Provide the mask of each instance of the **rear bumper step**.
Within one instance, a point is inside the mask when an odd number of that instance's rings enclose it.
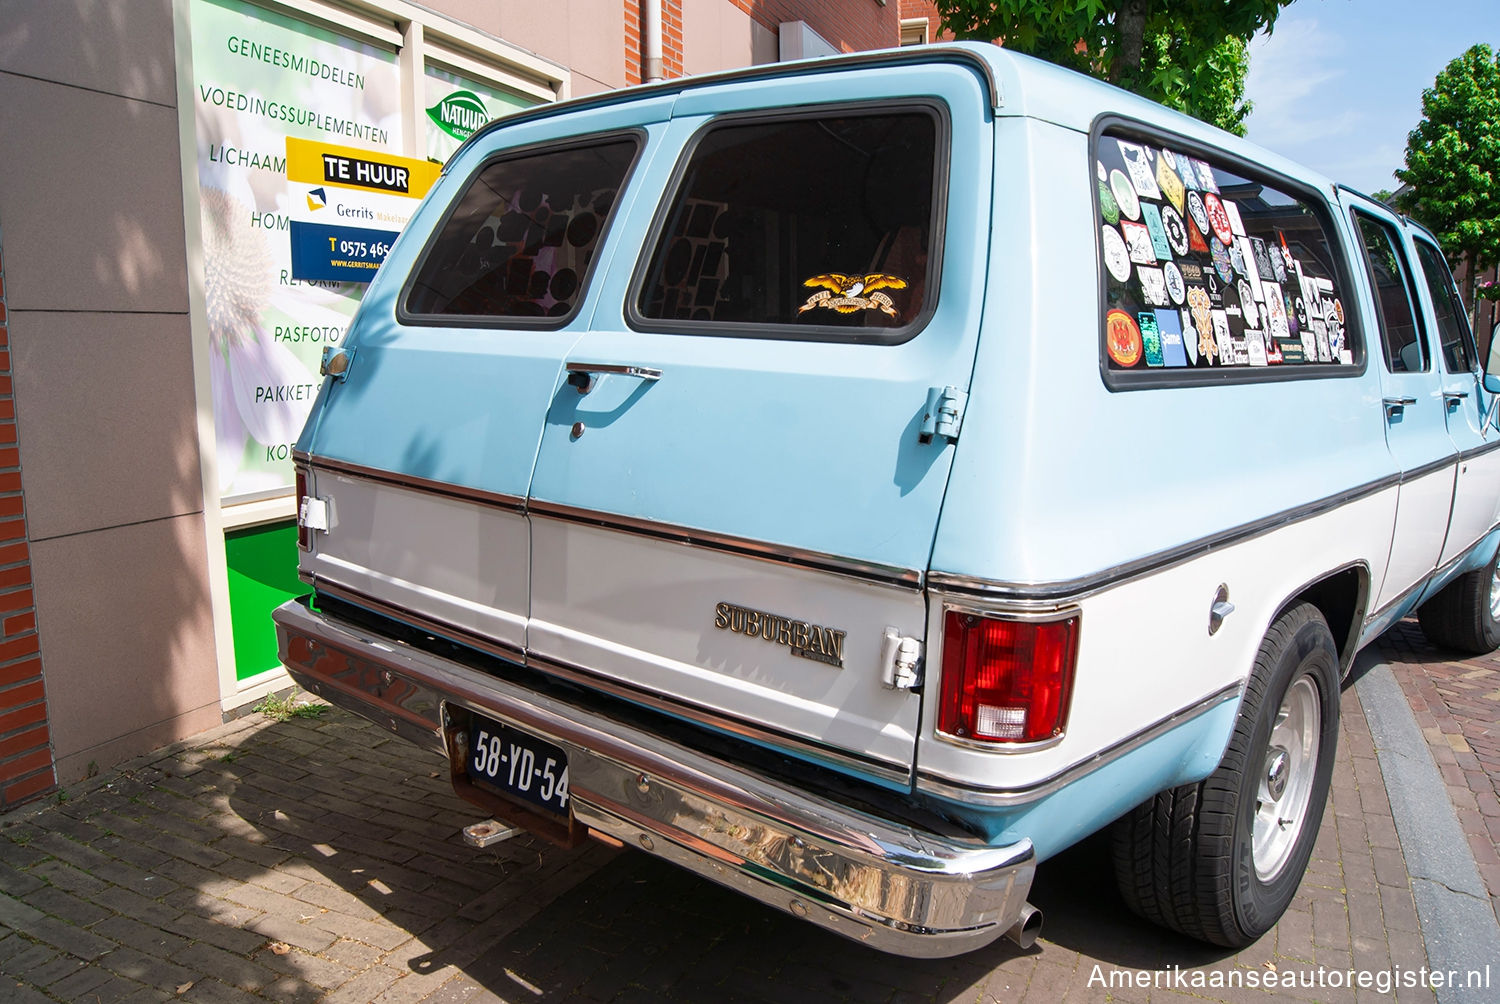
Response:
[[[1023,922],[1036,863],[1029,840],[999,848],[939,835],[813,798],[796,789],[637,729],[513,685],[463,665],[310,609],[305,599],[286,603],[275,611],[280,657],[303,688],[437,752],[445,752],[451,724],[474,711],[550,741],[569,755],[571,824],[656,855],[766,904],[878,949],[911,957],[945,957],[980,948]],[[526,822],[522,811],[508,814],[514,822]],[[462,763],[456,764],[455,779],[461,786]]]

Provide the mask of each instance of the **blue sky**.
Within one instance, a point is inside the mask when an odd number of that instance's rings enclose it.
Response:
[[[1246,95],[1256,106],[1247,121],[1247,138],[1365,192],[1398,187],[1391,173],[1403,165],[1406,135],[1421,119],[1421,93],[1448,62],[1479,41],[1500,50],[1500,0],[1296,0],[1279,15],[1272,33],[1252,39]]]

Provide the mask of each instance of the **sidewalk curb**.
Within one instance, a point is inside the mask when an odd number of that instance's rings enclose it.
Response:
[[[1389,666],[1371,649],[1358,656],[1354,671],[1357,693],[1366,714],[1394,820],[1411,879],[1418,919],[1432,970],[1485,972],[1500,960],[1500,927],[1441,776],[1404,694]],[[1436,996],[1440,1003],[1492,1000],[1491,990],[1472,991],[1463,986],[1437,988]]]

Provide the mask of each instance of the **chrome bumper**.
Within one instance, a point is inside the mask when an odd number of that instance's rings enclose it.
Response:
[[[531,692],[471,668],[311,610],[303,601],[292,601],[275,610],[280,656],[295,680],[307,690],[437,752],[449,753],[458,780],[463,760],[445,749],[445,724],[468,709],[508,723],[563,747],[569,758],[572,824],[640,848],[766,904],[878,949],[911,957],[945,957],[979,948],[1026,920],[1035,860],[1029,840],[998,848],[932,834],[808,796],[796,789],[644,732]]]

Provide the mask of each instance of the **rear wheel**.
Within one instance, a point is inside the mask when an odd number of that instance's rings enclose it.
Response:
[[[1487,653],[1500,647],[1500,552],[1487,566],[1461,575],[1419,608],[1418,618],[1424,634],[1435,645],[1475,654]]]
[[[1330,785],[1338,726],[1338,660],[1333,638],[1320,611],[1304,603],[1283,614],[1268,631],[1255,662],[1228,747],[1217,770],[1205,781],[1161,792],[1115,823],[1113,841],[1116,877],[1125,902],[1140,916],[1195,938],[1231,948],[1249,944],[1271,928],[1290,904],[1311,855]]]

